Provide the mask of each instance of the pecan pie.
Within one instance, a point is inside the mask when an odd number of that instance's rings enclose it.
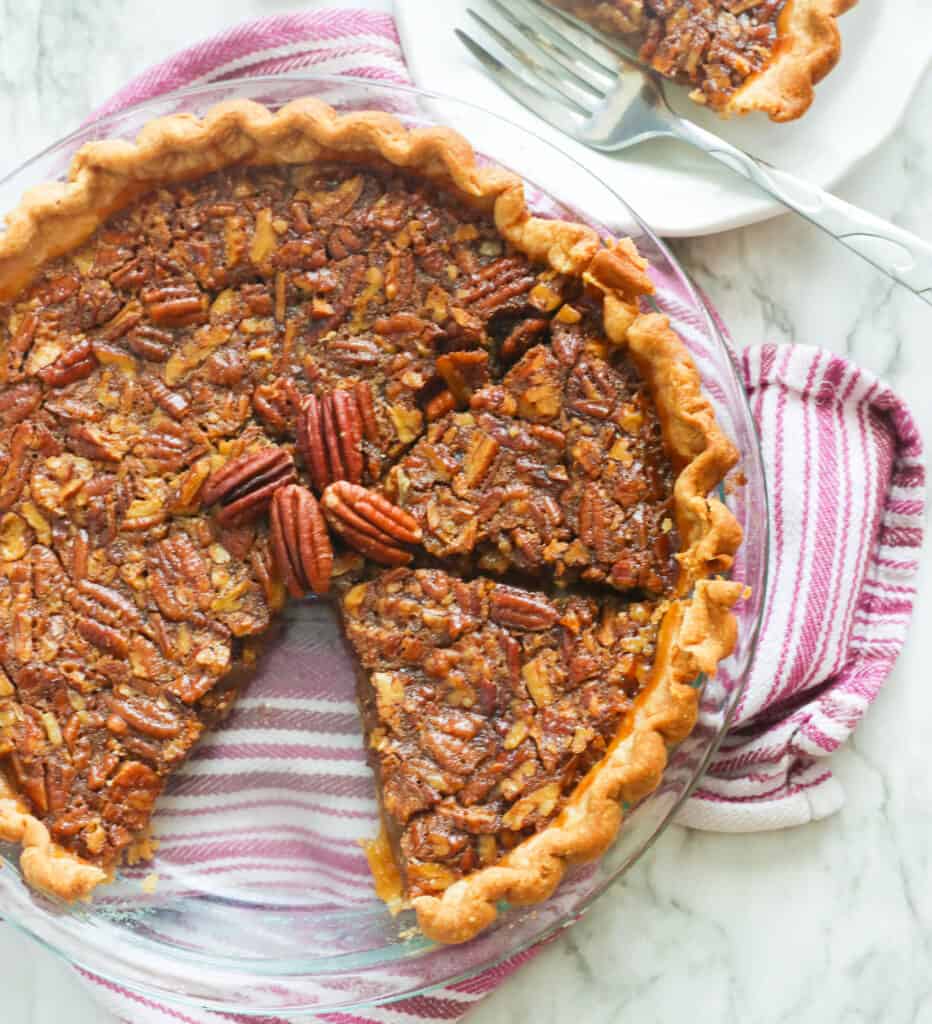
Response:
[[[408,130],[386,114],[338,114],[306,99],[274,113],[247,101],[220,105],[201,120],[182,115],[151,123],[135,142],[95,142],[78,152],[67,181],[35,189],[10,217],[0,251],[0,839],[21,843],[23,874],[31,884],[68,899],[87,897],[128,856],[141,856],[158,794],[199,737],[231,708],[265,632],[288,596],[334,595],[360,669],[360,702],[392,852],[424,931],[445,942],[467,939],[494,918],[496,901],[544,899],[570,862],[598,855],[619,827],[619,799],[636,799],[658,783],[667,744],[688,734],[697,713],[693,680],[732,650],[739,584],[709,577],[729,569],[741,531],[712,491],[737,458],[705,399],[687,350],[662,317],[638,309],[652,283],[631,241],[602,240],[587,226],[531,216],[515,176],[477,161],[465,140],[444,129]]]
[[[558,6],[623,40],[638,51],[640,58],[664,76],[693,87],[690,98],[725,115],[759,110],[767,113],[773,121],[791,121],[803,115],[813,101],[813,87],[834,68],[841,54],[841,43],[835,19],[853,6],[858,0],[552,0]]]

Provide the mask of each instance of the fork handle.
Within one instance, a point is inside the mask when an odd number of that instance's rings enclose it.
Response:
[[[787,207],[827,233],[932,306],[932,244],[795,176],[762,163],[708,131],[684,119],[677,119],[670,127],[674,137],[692,144],[753,183]]]

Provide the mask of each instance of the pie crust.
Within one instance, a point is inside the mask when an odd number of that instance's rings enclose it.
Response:
[[[698,77],[699,84],[689,95],[697,104],[708,105],[722,116],[762,111],[775,122],[787,122],[801,117],[814,99],[814,86],[836,66],[841,54],[841,42],[836,19],[856,4],[858,0],[786,0],[774,22],[769,18],[760,24],[777,28],[772,50],[767,57],[752,57],[758,67],[727,89],[718,88],[721,74],[740,74],[737,63],[728,64],[728,58],[717,57],[709,63],[719,75],[719,83],[710,76]],[[741,30],[734,14],[755,16],[755,5],[716,0],[714,7],[688,0],[662,5],[663,16],[651,12],[651,29],[660,26],[664,45],[674,40],[672,52],[661,50],[663,63],[653,60],[654,41],[641,57],[659,72],[677,81],[697,82],[696,63],[689,70],[688,77],[676,63],[670,72],[664,64],[676,60],[686,52],[685,48],[704,35],[703,53],[711,55],[723,38],[729,46],[731,38],[715,19],[727,17],[736,35]],[[640,47],[652,34],[641,29],[629,35],[629,27],[648,14],[640,0],[553,0],[559,5],[601,29],[632,41],[632,45]],[[697,26],[684,34],[676,25],[678,15],[700,19]],[[705,68],[705,56],[697,60],[698,68]],[[709,43],[709,35],[718,29],[720,34]],[[747,48],[753,54],[758,44],[752,42]],[[734,44],[739,60],[742,52],[739,44]],[[738,38],[742,46],[749,40]]]
[[[0,301],[15,296],[49,260],[79,246],[112,214],[157,185],[194,179],[231,164],[290,164],[326,160],[380,158],[453,187],[460,195],[492,212],[500,235],[530,258],[564,274],[579,276],[604,294],[603,321],[607,339],[628,349],[655,402],[669,457],[678,473],[674,491],[674,513],[682,544],[678,587],[662,625],[653,673],[605,758],[590,771],[555,821],[494,864],[457,881],[440,897],[418,897],[413,904],[425,934],[442,942],[461,942],[492,922],[499,899],[522,905],[544,899],[553,891],[568,865],[597,857],[616,835],[622,816],[620,802],[636,802],[658,785],[666,763],[667,747],[688,735],[696,720],[698,691],[691,685],[700,673],[711,673],[735,646],[736,624],[730,609],[743,593],[741,583],[711,577],[729,570],[742,536],[736,520],[718,498],[708,496],[737,461],[738,453],[719,428],[689,353],[662,315],[639,312],[638,297],[652,290],[645,263],[629,240],[602,240],[587,226],[533,216],[527,208],[521,179],[499,168],[480,166],[467,142],[452,131],[435,128],[409,130],[389,115],[374,112],[339,115],[318,100],[295,100],[275,113],[247,100],[215,106],[203,119],[183,114],[150,122],[135,140],[88,143],[75,156],[67,181],[32,188],[7,220],[8,228],[0,240]],[[68,900],[86,897],[109,876],[53,843],[45,826],[30,814],[9,783],[0,780],[0,838],[23,845],[22,870],[28,883]],[[819,2],[799,7],[820,10],[807,24],[824,22]]]
[[[778,18],[778,40],[775,53],[765,69],[748,80],[733,96],[723,112],[727,114],[743,114],[753,111],[764,111],[773,121],[784,122],[798,119],[808,110],[814,100],[814,88],[838,63],[842,52],[841,41],[836,19],[854,6],[858,0],[789,0]]]

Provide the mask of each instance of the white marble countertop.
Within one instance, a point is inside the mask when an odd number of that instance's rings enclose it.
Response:
[[[932,574],[926,558],[922,594],[908,645],[889,683],[848,747],[832,763],[848,794],[847,806],[836,817],[788,832],[739,836],[703,834],[672,827],[634,869],[578,924],[472,1013],[472,1024],[508,1019],[655,1022],[867,1022],[932,1024],[932,773],[929,763],[932,710],[927,673],[932,662]],[[786,215],[766,224],[675,245],[676,251],[718,308],[737,342],[805,341],[848,354],[881,374],[911,401],[932,447],[932,312],[924,305],[801,221]],[[295,0],[161,0],[157,5],[109,0],[0,0],[0,175],[71,128],[132,75],[190,42],[245,18],[294,9]],[[890,144],[850,175],[836,190],[842,197],[932,239],[932,74]],[[59,960],[0,923],[0,983],[2,1024],[104,1024],[101,1014]]]

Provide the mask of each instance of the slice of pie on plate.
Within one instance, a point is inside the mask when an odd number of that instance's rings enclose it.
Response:
[[[773,121],[791,121],[803,115],[814,100],[813,87],[836,66],[842,51],[836,18],[854,6],[857,0],[552,0],[558,6],[610,34],[619,36],[637,51],[641,59],[667,78],[693,87],[690,98],[725,115],[764,111]]]
[[[274,112],[245,101],[151,122],[136,140],[91,143],[77,154],[67,180],[33,189],[11,215],[0,243],[0,839],[20,844],[26,881],[64,899],[86,898],[129,857],[143,856],[159,792],[199,738],[231,708],[265,632],[289,595],[334,593],[360,670],[360,703],[392,852],[423,931],[442,941],[464,941],[493,920],[495,902],[545,899],[568,864],[598,855],[619,828],[621,801],[638,799],[659,783],[669,744],[687,735],[696,719],[696,680],[733,649],[739,584],[722,579],[740,542],[739,526],[713,492],[738,456],[717,425],[687,350],[661,315],[640,312],[639,298],[652,290],[646,266],[630,241],[601,240],[589,226],[532,216],[515,175],[478,162],[465,140],[443,128],[409,129],[383,113],[342,114],[305,99]]]

